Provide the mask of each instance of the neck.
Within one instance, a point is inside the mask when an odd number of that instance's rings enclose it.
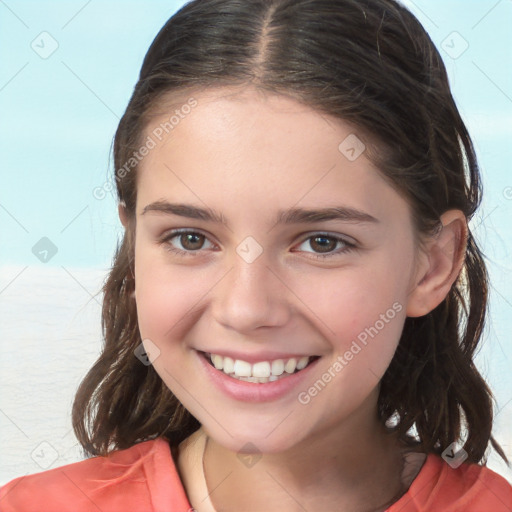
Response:
[[[229,450],[209,437],[204,454],[204,470],[211,501],[216,510],[228,512],[242,510],[249,512],[273,509],[283,511],[323,510],[370,511],[384,510],[404,492],[401,476],[403,465],[402,455],[396,439],[390,435],[378,420],[367,414],[357,414],[342,423],[341,427],[327,428],[305,439],[284,452],[264,454],[255,462]]]

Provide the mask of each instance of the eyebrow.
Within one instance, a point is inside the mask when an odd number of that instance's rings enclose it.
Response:
[[[335,207],[316,209],[292,208],[285,210],[280,210],[276,218],[276,224],[284,224],[315,223],[324,221],[337,220],[362,223],[379,223],[377,219],[368,213],[349,207],[340,206]],[[160,200],[145,206],[140,215],[143,215],[149,212],[154,212],[178,216],[212,222],[228,225],[223,215],[209,208],[203,208],[187,204],[170,203],[170,202]]]

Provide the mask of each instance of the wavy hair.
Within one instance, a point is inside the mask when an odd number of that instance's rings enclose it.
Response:
[[[135,302],[131,296],[134,289],[133,270],[137,167],[121,170],[143,143],[151,116],[192,93],[225,86],[254,87],[263,91],[284,95],[324,113],[352,124],[366,137],[367,154],[390,183],[410,202],[417,233],[427,235],[437,228],[441,214],[450,209],[460,209],[470,220],[481,202],[481,180],[472,141],[451,94],[447,74],[438,51],[419,21],[405,8],[394,0],[195,0],[186,4],[165,23],[147,52],[133,94],[116,131],[113,150],[118,201],[124,206],[130,223],[115,253],[112,267],[103,287],[102,328],[105,342],[100,356],[79,386],[71,412],[74,431],[86,455],[101,455],[161,436],[175,446],[200,426],[162,381],[151,365],[145,367],[133,354],[141,342]],[[406,319],[398,348],[380,384],[377,413],[384,424],[395,418],[392,428],[405,443],[418,445],[425,453],[440,453],[454,441],[462,441],[470,462],[484,463],[489,442],[506,461],[505,455],[492,436],[493,400],[491,392],[472,360],[482,334],[487,311],[488,277],[482,254],[469,231],[464,267],[444,301],[426,316]]]

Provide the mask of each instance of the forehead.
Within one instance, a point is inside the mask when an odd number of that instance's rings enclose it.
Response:
[[[379,209],[384,209],[391,199],[400,202],[404,214],[407,209],[405,202],[389,185],[365,156],[363,143],[354,127],[343,121],[321,113],[286,96],[267,94],[255,89],[236,90],[226,88],[200,93],[181,94],[173,100],[172,108],[160,107],[164,112],[152,118],[146,129],[146,137],[153,139],[154,147],[139,165],[138,182],[139,210],[145,206],[141,203],[161,199],[184,200],[227,207],[235,202],[239,208],[238,214],[244,216],[244,208],[285,208],[300,202],[303,207],[309,203],[336,206],[342,201],[353,207],[370,209],[377,213]]]

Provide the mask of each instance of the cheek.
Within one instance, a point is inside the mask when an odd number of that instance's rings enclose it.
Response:
[[[154,287],[149,280],[136,291],[137,313],[141,338],[150,338],[158,345],[169,346],[169,341],[182,337],[194,314],[194,306],[200,296],[194,292],[187,292],[186,288],[178,288],[175,283],[166,285],[160,282],[154,282]]]
[[[354,382],[380,379],[390,362],[398,344],[406,317],[407,277],[402,267],[384,264],[393,258],[384,257],[380,260],[375,260],[372,266],[331,271],[328,277],[320,279],[306,278],[297,279],[295,285],[298,296],[307,298],[303,302],[314,313],[316,326],[320,329],[330,346],[325,349],[333,354],[328,364],[340,357],[344,372],[353,376]]]
[[[150,338],[158,345],[163,344],[165,340],[176,338],[183,333],[183,329],[189,322],[201,298],[208,290],[207,282],[199,276],[197,270],[194,274],[190,269],[184,266],[172,266],[165,263],[165,255],[159,252],[142,249],[136,253],[135,264],[136,300],[139,327],[142,338]]]

